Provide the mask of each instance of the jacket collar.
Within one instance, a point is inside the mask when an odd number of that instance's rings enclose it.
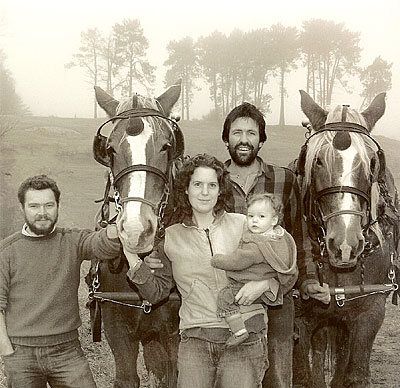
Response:
[[[192,215],[185,215],[185,216],[181,224],[185,227],[200,229],[194,222],[193,219]],[[226,210],[220,210],[216,215],[212,224],[210,225],[212,226],[217,225],[221,220],[226,212],[224,211]]]

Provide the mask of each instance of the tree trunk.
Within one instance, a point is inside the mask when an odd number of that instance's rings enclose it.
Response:
[[[310,61],[311,59],[309,54],[306,55],[307,59],[307,73],[306,86],[306,90],[309,95],[310,93],[310,79],[311,75],[310,68]]]
[[[339,65],[340,59],[340,57],[335,59],[335,64],[334,62],[332,73],[330,78],[328,94],[327,100],[327,104],[330,105],[331,103],[334,85],[334,82],[336,77],[337,69]]]
[[[284,69],[285,68],[281,67],[281,83],[280,87],[281,97],[280,114],[279,125],[280,129],[284,129],[285,124],[284,111]]]
[[[94,117],[96,120],[97,116],[97,105],[98,107],[97,101],[95,95],[94,97]],[[97,74],[95,71],[94,78],[94,85],[97,86]]]
[[[181,117],[183,121],[184,119],[184,111],[185,113],[184,104],[184,100],[185,102],[184,96],[185,90],[185,86],[183,83],[182,87],[181,104]]]
[[[215,113],[216,117],[219,117],[218,107],[217,94],[217,77],[215,72],[214,72],[213,89],[214,99]]]
[[[189,82],[187,78],[186,83],[186,88],[185,86],[186,95],[185,93],[186,101],[186,119],[189,120],[190,120],[189,111],[189,88],[188,84]]]

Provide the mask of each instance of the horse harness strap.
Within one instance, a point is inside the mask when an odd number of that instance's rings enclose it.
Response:
[[[110,168],[110,174],[106,186],[104,195],[102,200],[103,204],[101,208],[101,219],[98,224],[104,228],[108,223],[115,223],[116,216],[112,220],[108,220],[109,201],[114,201],[118,212],[122,209],[122,204],[128,202],[140,202],[150,206],[158,217],[160,230],[163,226],[161,221],[163,216],[164,210],[168,202],[170,191],[169,185],[171,180],[171,173],[172,167],[171,162],[168,168],[169,177],[160,170],[152,166],[140,164],[126,167],[114,176],[112,170],[112,166],[108,165],[100,158],[95,158],[99,151],[96,148],[102,148],[104,154],[106,147],[107,138],[101,134],[102,128],[108,123],[118,119],[125,119],[145,117],[159,117],[171,123],[173,127],[179,129],[178,125],[176,121],[166,116],[162,113],[154,109],[148,108],[133,108],[125,111],[108,119],[98,129],[95,137],[94,148],[95,159],[100,163]],[[164,190],[159,202],[155,204],[145,198],[132,196],[120,198],[120,195],[117,189],[117,184],[123,177],[133,172],[146,172],[155,174],[163,180],[164,184]],[[115,188],[113,197],[108,196],[112,185]]]
[[[154,109],[148,108],[133,108],[122,112],[121,113],[110,118],[100,125],[97,131],[97,135],[101,135],[101,129],[108,123],[118,119],[128,119],[132,118],[151,117],[158,117],[166,120],[173,124],[175,128],[177,125],[176,121],[166,116],[162,113]]]
[[[350,209],[333,212],[327,215],[323,215],[321,211],[321,220],[325,223],[333,217],[345,214],[357,215],[361,217],[367,216],[367,222],[363,230],[368,230],[371,225],[370,212],[371,199],[369,194],[355,187],[347,186],[332,186],[321,190],[309,196],[305,196],[305,201],[310,203],[305,203],[306,215],[307,221],[309,225],[309,233],[311,228],[316,225],[322,228],[319,224],[317,218],[312,213],[311,208],[317,204],[319,199],[328,194],[343,193],[348,193],[357,195],[365,200],[367,204],[367,215],[363,212]],[[369,138],[377,146],[378,150],[377,152],[380,163],[380,168],[383,169],[385,165],[384,158],[384,153],[378,142],[369,134],[366,128],[359,124],[341,121],[326,124],[314,133],[309,136],[302,148],[300,159],[304,159],[304,156],[307,151],[307,146],[311,138],[325,132],[349,132],[358,133]],[[346,120],[347,106],[343,106],[342,116],[342,120]],[[299,169],[304,169],[301,165]],[[381,181],[380,177],[378,177],[378,181]],[[314,239],[314,236],[310,235],[310,237]],[[379,174],[381,176],[381,170]]]

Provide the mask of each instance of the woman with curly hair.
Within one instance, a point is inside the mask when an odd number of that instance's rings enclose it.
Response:
[[[248,339],[236,347],[226,347],[226,341],[232,335],[225,320],[217,316],[217,299],[219,291],[225,287],[228,282],[225,271],[212,267],[211,259],[214,254],[229,254],[238,247],[246,218],[243,214],[227,213],[224,209],[230,195],[227,172],[223,164],[214,157],[204,154],[187,159],[178,173],[176,190],[177,200],[177,214],[181,215],[182,221],[166,228],[164,240],[159,244],[158,251],[164,267],[153,271],[135,255],[124,249],[130,268],[127,275],[138,288],[142,296],[153,304],[166,298],[175,283],[182,298],[182,303],[179,311],[181,339],[178,356],[178,387],[184,388],[195,387],[214,387],[229,388],[235,385],[242,387],[260,387],[267,365],[266,354],[266,328],[264,308],[261,304],[241,305],[240,310],[249,332]],[[250,282],[245,285],[250,291],[252,286]]]

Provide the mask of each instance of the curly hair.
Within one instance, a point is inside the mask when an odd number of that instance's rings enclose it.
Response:
[[[181,211],[184,215],[191,216],[192,214],[192,208],[186,193],[192,176],[196,168],[201,167],[207,167],[215,170],[216,172],[219,186],[219,195],[214,210],[216,214],[221,210],[226,208],[228,202],[231,198],[231,188],[228,177],[228,172],[225,167],[224,164],[214,157],[206,154],[199,154],[193,157],[188,158],[184,161],[182,166],[179,170],[177,174],[175,189],[176,202],[177,206],[176,210],[179,214]]]
[[[42,174],[43,175],[39,175],[27,178],[25,181],[23,181],[18,190],[18,200],[23,206],[25,202],[25,195],[27,191],[31,189],[36,190],[40,190],[51,189],[54,193],[57,205],[59,204],[60,197],[61,193],[55,181],[46,175]]]
[[[270,193],[263,193],[261,194],[255,194],[251,196],[248,197],[246,201],[247,207],[248,208],[249,207],[256,202],[262,201],[267,203],[269,202],[274,210],[275,214],[278,218],[278,224],[282,224],[281,223],[283,219],[283,204],[281,199],[277,196]]]
[[[242,103],[231,110],[228,114],[226,118],[223,126],[222,139],[225,142],[229,142],[229,132],[232,124],[236,119],[241,118],[251,118],[257,123],[259,131],[259,138],[261,143],[264,143],[266,141],[267,137],[265,129],[265,120],[263,115],[259,109],[253,105],[247,102]]]

